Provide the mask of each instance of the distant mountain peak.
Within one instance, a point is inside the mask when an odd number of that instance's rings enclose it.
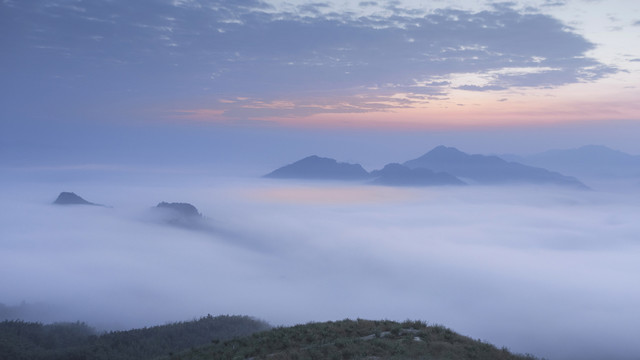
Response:
[[[424,155],[439,156],[463,156],[468,155],[454,147],[449,147],[442,145],[440,145],[434,148],[426,154]]]
[[[598,156],[614,156],[632,158],[633,156],[618,150],[613,149],[603,145],[585,145],[574,150],[576,151]]]
[[[57,198],[53,203],[57,205],[88,205],[99,206],[99,205],[88,201],[84,199],[78,195],[73,192],[61,192]]]
[[[438,145],[433,149],[429,152],[439,152],[458,153],[463,153],[463,152],[454,147],[450,147],[443,145]]]
[[[468,179],[478,183],[491,184],[519,183],[538,184],[551,184],[584,188],[588,188],[583,184],[574,178],[566,176],[540,168],[525,165],[515,162],[508,162],[496,156],[487,156],[478,154],[470,155],[451,147],[439,146],[415,159],[407,161],[402,165],[412,168],[424,168],[439,172],[445,172],[464,180]]]
[[[600,150],[613,151],[618,151],[604,145],[592,144],[588,144],[586,145],[581,146],[577,149],[589,150],[588,149]]]
[[[293,163],[279,168],[268,174],[264,177],[273,178],[310,179],[335,180],[358,180],[368,178],[370,174],[359,164],[342,163],[330,158],[326,158],[315,155],[311,155]]]

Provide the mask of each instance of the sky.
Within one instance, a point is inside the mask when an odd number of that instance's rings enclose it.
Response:
[[[378,166],[401,156],[416,155],[438,145],[458,146],[470,152],[531,153],[554,148],[569,148],[594,143],[637,154],[640,148],[632,134],[638,132],[640,49],[635,45],[640,35],[640,7],[634,0],[546,0],[505,2],[475,1],[271,1],[159,0],[155,1],[3,0],[0,4],[0,54],[3,162],[10,165],[102,163],[129,161],[142,163],[163,157],[175,163],[195,161],[208,151],[211,162],[218,164],[253,159],[253,165],[272,159],[292,161],[312,151]],[[387,158],[376,162],[376,148],[381,141],[387,144]]]
[[[253,315],[276,325],[355,318],[428,321],[518,351],[556,359],[637,359],[640,349],[635,335],[640,333],[638,244],[639,178],[585,180],[591,191],[538,187],[389,188],[363,184],[322,183],[270,180],[259,176],[312,154],[363,165],[368,171],[419,157],[438,145],[453,146],[468,153],[525,155],[596,144],[638,156],[640,127],[640,4],[634,0],[429,1],[91,0],[0,0],[0,293],[0,305],[45,304],[54,308],[47,321],[83,321],[108,328],[147,326],[213,314]],[[193,203],[208,219],[211,232],[172,228],[149,219],[148,209],[161,201]],[[110,207],[57,207],[50,204],[61,191],[72,191],[87,199]]]

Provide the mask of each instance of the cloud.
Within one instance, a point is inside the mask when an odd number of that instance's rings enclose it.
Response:
[[[636,235],[640,229],[636,220],[640,213],[635,196],[536,188],[397,189],[384,187],[218,179],[202,187],[169,182],[138,186],[121,183],[75,183],[75,191],[93,201],[111,204],[114,208],[56,207],[48,204],[60,184],[6,183],[2,206],[0,253],[0,302],[13,306],[22,301],[50,304],[58,309],[55,320],[82,320],[105,326],[142,326],[192,318],[207,313],[249,314],[279,325],[350,318],[419,319],[452,327],[456,331],[520,351],[557,359],[624,358],[640,351],[633,335],[638,332],[640,292],[633,286],[638,271]],[[160,225],[145,221],[141,214],[161,200],[191,202],[221,231],[211,234]]]
[[[305,117],[310,115],[331,113],[340,114],[354,113],[385,112],[403,108],[409,108],[415,105],[428,103],[430,99],[435,99],[443,95],[440,88],[432,87],[434,93],[430,94],[397,93],[389,94],[372,95],[366,93],[353,95],[345,94],[341,96],[323,97],[318,96],[307,98],[297,98],[290,101],[265,101],[257,99],[249,99],[231,102],[223,101],[225,110],[215,112],[216,117],[210,117],[209,121],[236,119],[262,119],[270,117],[287,118]],[[212,112],[204,110],[203,114]]]
[[[559,7],[564,6],[568,3],[566,1],[562,0],[545,0],[545,2],[540,6],[547,7]]]
[[[501,90],[505,90],[506,88],[500,86],[494,85],[487,86],[467,85],[463,85],[456,88],[456,89],[472,91],[482,91]]]
[[[446,94],[456,88],[434,84],[458,73],[484,74],[523,68],[540,69],[525,76],[497,76],[492,82],[478,86],[489,89],[552,87],[600,79],[618,70],[587,56],[596,46],[557,19],[540,13],[516,11],[509,3],[495,4],[488,10],[478,12],[443,8],[428,13],[403,9],[392,2],[386,4],[386,12],[361,15],[348,12],[337,13],[325,3],[311,3],[282,10],[262,1],[184,1],[168,3],[115,1],[104,3],[81,1],[73,6],[47,6],[44,2],[36,1],[9,8],[11,26],[23,29],[21,41],[11,42],[31,47],[29,58],[46,60],[47,67],[22,69],[24,73],[58,72],[69,80],[64,85],[72,94],[61,100],[66,92],[52,91],[62,84],[47,83],[43,89],[34,91],[31,96],[37,96],[38,92],[59,94],[50,100],[52,104],[69,103],[74,95],[84,102],[103,96],[119,97],[126,102],[125,94],[152,92],[159,98],[171,98],[178,92],[185,98],[214,98],[215,109],[238,114],[238,109],[222,106],[215,97],[224,92],[224,97],[244,96],[266,102],[296,102],[311,98],[327,99],[326,93],[340,93],[353,100],[359,96],[390,97],[397,93],[412,93],[416,95]],[[43,54],[42,46],[62,50]],[[95,82],[99,81],[105,86],[95,90]],[[278,116],[274,111],[264,117]],[[15,19],[21,19],[22,25],[15,24]],[[283,109],[282,116],[287,116],[288,109]],[[357,102],[345,108],[358,107]]]

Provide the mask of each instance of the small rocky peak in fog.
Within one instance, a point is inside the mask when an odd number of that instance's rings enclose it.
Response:
[[[158,220],[165,223],[172,225],[194,229],[200,229],[204,224],[204,218],[195,206],[189,203],[179,202],[173,202],[171,203],[162,201],[156,207],[152,208],[159,216]]]
[[[98,204],[93,203],[86,200],[81,197],[73,192],[61,192],[57,198],[53,203],[57,205],[84,205],[103,206]]]
[[[172,203],[164,202],[160,202],[157,206],[157,208],[162,208],[169,209],[184,217],[190,218],[191,217],[199,218],[203,216],[198,212],[196,207],[191,204],[187,203],[178,203],[176,202]]]

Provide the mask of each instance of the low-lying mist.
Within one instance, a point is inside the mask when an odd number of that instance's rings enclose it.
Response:
[[[43,321],[85,321],[98,328],[112,329],[148,326],[213,314],[246,314],[280,325],[351,318],[406,320],[415,319],[446,325],[455,331],[521,352],[557,359],[637,358],[640,348],[636,338],[640,330],[640,289],[637,284],[640,273],[640,196],[539,187],[457,187],[397,188],[340,184],[302,183],[261,179],[208,179],[209,183],[193,182],[145,185],[116,183],[5,183],[0,205],[0,304],[45,303],[53,309]],[[193,203],[206,218],[210,228],[191,230],[154,221],[147,211],[161,201]],[[112,207],[51,205],[60,191],[73,191],[90,201]]]

